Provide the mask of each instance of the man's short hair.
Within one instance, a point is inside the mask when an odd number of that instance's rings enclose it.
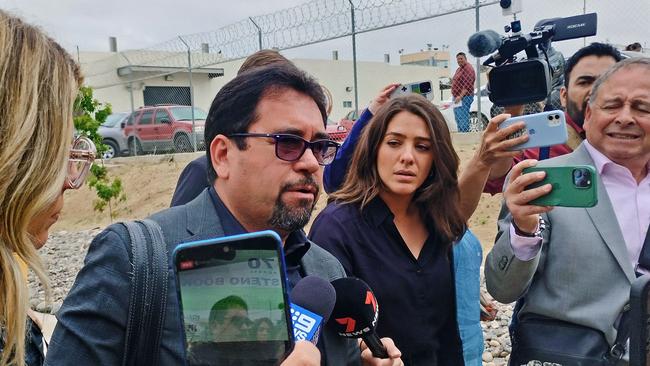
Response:
[[[456,57],[461,56],[462,56],[466,58],[466,54],[464,52],[460,52],[456,54]]]
[[[254,53],[247,57],[240,67],[237,73],[238,74],[245,72],[258,67],[265,66],[278,63],[287,64],[293,65],[293,63],[286,58],[277,51],[270,49],[264,49]]]
[[[613,58],[617,62],[621,61],[623,58],[620,52],[612,45],[604,43],[595,42],[580,49],[570,57],[566,63],[564,73],[564,78],[565,88],[569,88],[570,75],[576,64],[583,58],[589,56],[595,56],[599,57],[608,56]]]
[[[231,295],[220,300],[215,303],[212,307],[210,311],[209,318],[209,324],[212,325],[223,323],[225,312],[230,309],[236,308],[240,308],[248,311],[248,307],[245,301],[240,297],[235,295]]]
[[[205,124],[205,132],[206,152],[208,163],[208,178],[211,183],[217,178],[215,170],[211,163],[211,154],[209,145],[218,134],[228,136],[235,133],[246,133],[251,125],[261,117],[257,113],[257,108],[262,98],[288,90],[292,90],[305,95],[314,100],[320,112],[325,126],[327,121],[326,104],[326,99],[321,87],[314,78],[292,65],[284,64],[274,64],[252,69],[238,75],[224,86],[217,94],[212,103]],[[240,150],[244,150],[246,146],[245,140],[236,138],[235,143]]]
[[[594,82],[590,96],[589,100],[589,104],[593,105],[602,86],[611,76],[625,68],[628,68],[636,66],[639,67],[644,67],[650,72],[650,58],[644,57],[636,57],[634,58],[630,58],[619,62],[610,68],[604,73]]]

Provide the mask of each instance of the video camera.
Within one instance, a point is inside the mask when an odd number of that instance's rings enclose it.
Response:
[[[515,20],[505,27],[505,33],[513,32],[508,36],[502,36],[491,30],[483,31],[476,33],[469,38],[468,43],[469,53],[476,57],[491,55],[482,65],[488,66],[495,65],[488,76],[488,83],[489,99],[494,103],[501,106],[525,104],[532,102],[538,102],[546,99],[551,91],[552,83],[551,76],[553,71],[549,65],[547,52],[552,42],[596,35],[597,23],[597,13],[591,13],[577,16],[556,19],[540,22],[531,33],[522,33],[520,20]],[[517,54],[522,51],[526,52],[526,59],[517,59]]]

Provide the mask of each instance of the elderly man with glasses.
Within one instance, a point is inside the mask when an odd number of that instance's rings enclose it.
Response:
[[[256,69],[239,75],[220,90],[213,102],[206,123],[205,134],[207,145],[208,176],[212,184],[191,202],[156,213],[150,218],[161,226],[169,254],[179,243],[270,229],[278,233],[283,241],[289,288],[293,287],[303,276],[314,275],[330,280],[346,276],[343,268],[334,257],[307,239],[302,229],[308,222],[319,195],[323,173],[323,166],[331,162],[339,145],[329,140],[325,127],[326,118],[325,101],[321,87],[310,77],[293,66],[277,65]],[[125,347],[125,332],[129,314],[129,303],[130,277],[133,271],[128,251],[129,234],[122,225],[112,225],[97,236],[91,245],[85,264],[58,315],[59,322],[53,336],[47,361],[51,365],[88,364],[121,364]],[[361,363],[375,365],[400,365],[399,352],[389,339],[384,340],[391,358],[383,360],[375,359],[367,352],[360,354],[356,343],[337,336],[335,330],[325,326],[318,344],[324,365],[352,365]],[[175,286],[170,284],[167,293],[167,304],[159,353],[160,365],[184,364],[184,345]]]

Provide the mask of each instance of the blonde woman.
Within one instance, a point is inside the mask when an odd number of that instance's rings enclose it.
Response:
[[[38,29],[5,12],[0,10],[0,308],[0,365],[40,365],[43,361],[40,330],[28,316],[27,268],[32,269],[44,285],[48,282],[36,250],[46,243],[49,228],[55,223],[62,208],[64,190],[81,186],[94,158],[94,145],[84,137],[73,140],[73,102],[82,79],[78,66],[60,46]]]

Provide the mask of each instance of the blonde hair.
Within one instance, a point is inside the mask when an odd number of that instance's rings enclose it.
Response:
[[[21,259],[29,266],[47,289],[47,277],[34,246],[34,239],[27,231],[29,223],[38,214],[48,209],[61,193],[67,171],[66,167],[73,130],[73,103],[82,79],[79,68],[69,55],[55,42],[38,29],[5,12],[0,9],[0,173],[0,263],[0,328],[3,332],[5,347],[0,359],[0,365],[23,365],[25,361],[25,337],[29,296],[27,286],[27,279],[20,269]]]

